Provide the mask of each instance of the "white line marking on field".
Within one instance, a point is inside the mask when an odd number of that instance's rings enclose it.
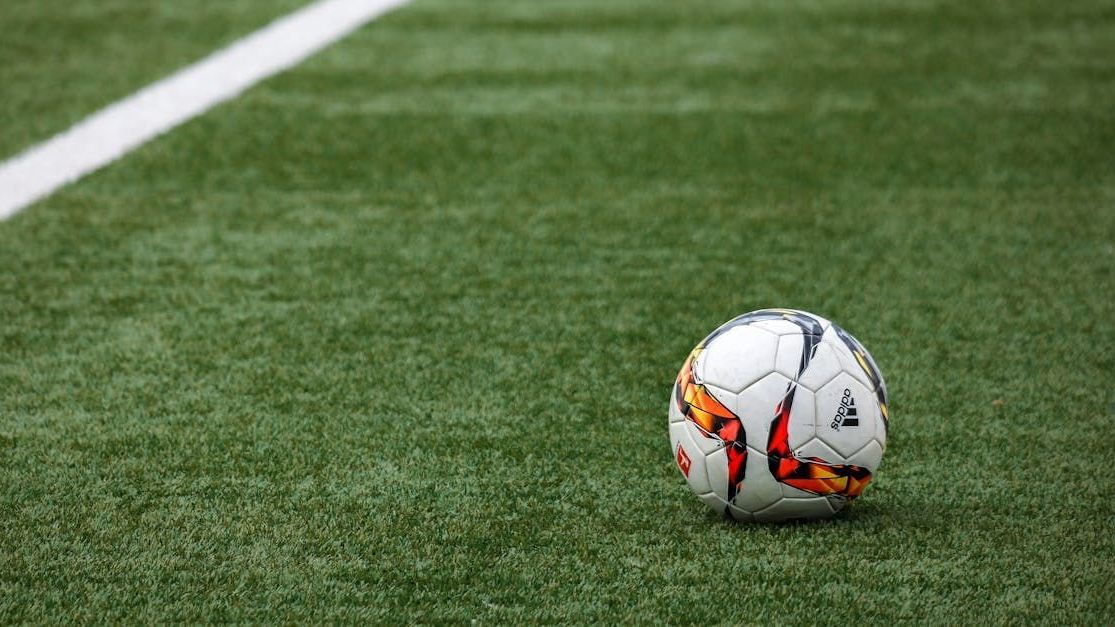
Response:
[[[91,115],[69,129],[0,164],[0,221],[5,219],[61,187],[103,167],[155,137],[236,96],[256,83],[297,64],[319,50],[344,37],[380,15],[410,0],[319,0],[312,4],[285,16],[203,59]]]

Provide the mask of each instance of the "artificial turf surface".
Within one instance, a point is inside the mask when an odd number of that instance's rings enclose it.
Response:
[[[1112,453],[1115,229],[1115,9],[1107,2],[654,2],[468,3],[422,0],[0,225],[0,621],[297,621],[301,620],[848,623],[910,621],[1100,623],[1115,621]],[[727,317],[764,306],[802,307],[836,320],[868,345],[888,378],[893,414],[885,464],[862,500],[831,522],[746,526],[720,520],[691,495],[673,466],[666,433],[666,405],[675,372],[694,343]],[[48,111],[39,131],[6,132],[39,119],[32,89],[6,80],[0,98],[7,154],[69,123],[69,109]],[[4,59],[45,89],[93,94],[103,71],[75,72],[32,48],[5,48]],[[241,3],[246,33],[294,3]],[[172,58],[136,48],[131,75],[156,78]],[[30,18],[45,38],[66,7]],[[81,96],[93,108],[124,94]],[[226,36],[196,22],[212,45]]]
[[[62,130],[96,110],[245,35],[272,20],[304,4],[306,0],[63,0],[3,0],[0,14],[0,159]]]

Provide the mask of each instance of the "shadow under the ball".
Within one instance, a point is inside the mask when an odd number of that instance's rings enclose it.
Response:
[[[812,527],[859,525],[876,522],[882,518],[893,518],[896,513],[901,520],[918,516],[921,510],[897,511],[893,509],[894,503],[889,502],[885,505],[876,503],[860,502],[844,508],[829,518],[820,518],[810,519],[800,518],[775,521],[738,521],[726,513],[720,514],[706,507],[704,514],[706,521],[710,523],[719,523],[729,526],[764,528]]]

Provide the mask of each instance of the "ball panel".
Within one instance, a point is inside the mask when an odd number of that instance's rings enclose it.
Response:
[[[836,347],[841,360],[842,368],[866,386],[873,393],[881,418],[881,429],[876,430],[885,434],[887,427],[886,421],[888,417],[889,401],[885,380],[873,357],[859,341],[842,329],[833,325],[831,336],[825,339]]]
[[[851,456],[874,438],[878,412],[878,406],[871,391],[858,380],[845,371],[816,392],[816,410],[817,436],[843,456]]]
[[[848,462],[852,464],[867,468],[873,473],[877,470],[880,464],[883,453],[883,449],[877,441],[873,439],[869,442],[860,450],[848,458]]]
[[[746,512],[755,512],[769,506],[782,498],[780,485],[769,472],[767,456],[749,449],[742,489],[731,503],[737,508]]]
[[[801,364],[803,337],[800,329],[791,324],[796,329],[798,333],[780,336],[777,347],[774,367],[775,371],[790,379],[796,378]]]
[[[758,451],[766,451],[771,422],[778,406],[783,399],[790,384],[789,379],[777,373],[770,373],[746,388],[736,396],[736,415],[740,417],[744,427],[747,445]],[[810,409],[802,409],[801,419],[811,425],[813,421]]]
[[[795,455],[802,458],[817,458],[827,463],[834,464],[838,464],[843,462],[844,458],[818,438],[814,438],[800,447],[795,451]]]
[[[721,448],[703,457],[704,466],[706,470],[707,483],[710,490],[716,494],[721,500],[727,502],[728,496],[728,466],[727,453],[725,448]]]
[[[694,366],[695,372],[700,381],[734,393],[739,392],[773,370],[775,354],[777,350],[778,338],[770,333],[748,325],[733,328],[714,338],[699,356]]]
[[[670,433],[675,465],[686,479],[691,490],[698,494],[711,492],[707,470],[706,456],[700,450],[693,441],[686,427],[687,423],[670,423]]]
[[[798,379],[800,385],[810,390],[817,391],[833,380],[842,370],[842,363],[831,345],[822,341],[818,345],[806,369]]]

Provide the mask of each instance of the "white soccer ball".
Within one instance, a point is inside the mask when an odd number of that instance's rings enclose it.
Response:
[[[878,469],[885,449],[889,417],[886,385],[873,359],[855,338],[828,320],[806,312],[784,309],[766,309],[742,315],[716,329],[690,353],[678,375],[669,409],[669,429],[675,461],[692,491],[710,508],[741,521],[775,521],[829,517],[860,495]]]

